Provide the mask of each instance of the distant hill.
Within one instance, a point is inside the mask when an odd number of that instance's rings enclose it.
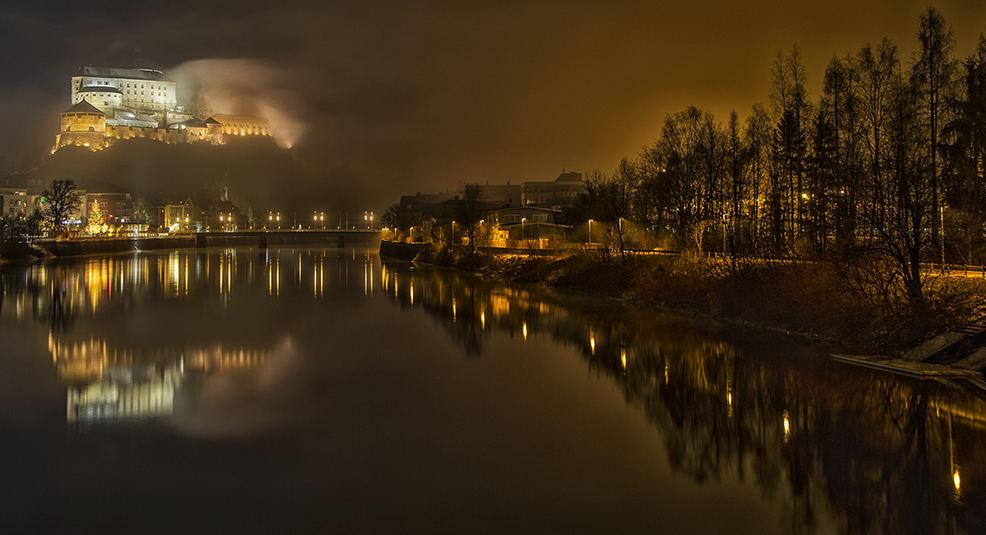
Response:
[[[94,191],[98,189],[123,190],[142,195],[155,204],[177,203],[190,196],[207,196],[217,199],[226,189],[229,199],[244,211],[251,206],[257,211],[309,209],[300,201],[311,197],[310,191],[316,182],[313,171],[297,161],[289,150],[278,147],[271,137],[251,137],[218,146],[201,143],[172,145],[140,138],[118,141],[105,150],[95,152],[79,147],[63,147],[48,157],[39,171],[46,183],[56,179],[72,178],[83,189]]]

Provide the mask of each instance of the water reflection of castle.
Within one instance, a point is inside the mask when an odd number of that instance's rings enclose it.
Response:
[[[245,370],[258,368],[271,360],[271,351],[223,347],[221,343],[208,347],[192,347],[173,350],[161,349],[144,354],[135,354],[131,349],[110,347],[104,340],[91,339],[82,343],[62,344],[49,337],[49,347],[59,381],[67,386],[67,418],[69,423],[104,422],[143,419],[169,415],[174,412],[175,396],[186,377],[233,370]]]
[[[377,281],[369,252],[322,250],[262,250],[247,254],[234,248],[208,252],[176,251],[164,254],[94,258],[79,264],[40,264],[26,267],[15,276],[13,271],[4,273],[4,305],[18,320],[30,317],[49,324],[48,349],[60,380],[67,388],[67,418],[69,422],[123,421],[170,415],[175,411],[176,395],[191,377],[262,367],[270,362],[275,340],[267,340],[251,347],[230,347],[219,342],[177,347],[157,347],[152,343],[137,340],[138,347],[122,342],[110,342],[110,334],[79,341],[68,335],[78,317],[125,314],[136,302],[218,298],[224,307],[230,296],[249,286],[264,286],[270,299],[278,299],[284,291],[302,292],[317,300],[340,289],[372,296]],[[362,264],[361,273],[350,269],[350,263]]]
[[[104,422],[145,419],[173,414],[176,394],[186,377],[226,371],[254,369],[264,365],[271,360],[271,351],[223,347],[221,343],[208,347],[192,347],[177,349],[161,349],[141,354],[125,348],[112,347],[103,340],[92,339],[79,343],[63,344],[49,337],[49,347],[59,380],[67,386],[67,422],[72,423]]]

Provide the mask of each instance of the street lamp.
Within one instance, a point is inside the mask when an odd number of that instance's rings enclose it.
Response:
[[[591,248],[591,224],[594,220],[590,219],[588,221],[588,237],[587,248]]]

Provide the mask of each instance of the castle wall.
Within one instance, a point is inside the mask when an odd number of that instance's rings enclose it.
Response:
[[[268,120],[263,118],[255,117],[219,114],[212,117],[221,125],[223,135],[255,135],[270,136],[271,134]]]
[[[56,136],[56,146],[58,148],[71,145],[87,147],[94,150],[100,150],[108,146],[108,142],[103,132],[62,132]]]

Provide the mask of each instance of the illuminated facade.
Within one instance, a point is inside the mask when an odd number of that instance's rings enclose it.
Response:
[[[268,119],[258,117],[219,115],[206,119],[196,118],[177,103],[178,84],[157,70],[109,68],[87,66],[81,68],[77,76],[72,77],[71,100],[72,106],[61,113],[60,129],[52,152],[69,145],[86,147],[92,150],[101,150],[119,139],[143,138],[172,144],[202,142],[218,145],[224,144],[229,136],[271,136]]]
[[[30,215],[34,209],[35,196],[27,194],[27,190],[18,188],[6,188],[0,187],[0,217],[17,217]]]
[[[578,195],[587,189],[581,173],[564,171],[552,182],[540,182],[530,181],[522,183],[522,205],[555,206],[567,204],[574,200]]]

